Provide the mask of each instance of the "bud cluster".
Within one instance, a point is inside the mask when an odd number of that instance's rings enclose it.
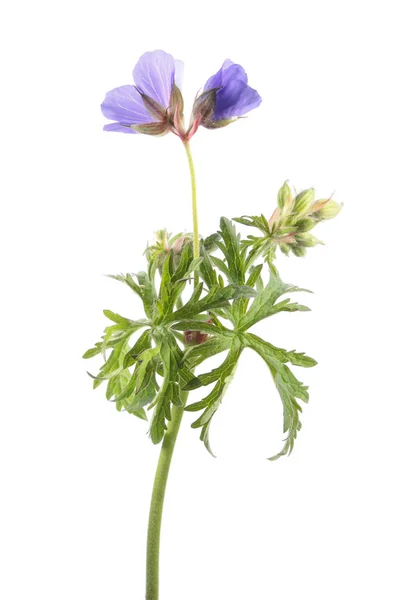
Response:
[[[311,247],[323,243],[310,233],[317,223],[334,218],[340,211],[342,206],[330,198],[326,199],[315,200],[315,188],[307,189],[295,195],[286,181],[278,193],[278,205],[268,222],[270,239],[287,255],[291,251],[297,256],[304,256],[307,247]]]
[[[191,233],[184,234],[180,233],[174,236],[168,233],[167,230],[163,229],[156,232],[154,242],[151,246],[148,246],[145,253],[148,261],[156,265],[160,273],[162,273],[165,260],[171,252],[173,256],[174,266],[176,268],[179,264],[182,251],[187,245],[193,243],[193,237]]]

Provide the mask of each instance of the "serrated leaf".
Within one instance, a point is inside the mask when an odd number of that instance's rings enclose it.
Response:
[[[226,275],[228,279],[229,276],[229,271],[228,266],[223,260],[218,257],[214,256],[210,257],[212,263],[225,275]]]
[[[268,222],[264,215],[261,214],[260,216],[249,216],[245,215],[239,218],[234,218],[233,221],[240,223],[247,226],[254,227],[258,229],[264,233],[269,236],[270,235],[270,231]]]
[[[242,338],[248,346],[257,352],[266,363],[270,370],[281,399],[283,404],[284,422],[283,431],[288,434],[282,449],[277,455],[273,456],[270,460],[275,460],[280,457],[291,453],[298,432],[301,428],[301,423],[299,418],[299,414],[302,410],[300,405],[298,404],[297,399],[308,402],[308,388],[301,383],[287,366],[284,362],[296,360],[296,364],[301,362],[303,366],[314,366],[315,361],[309,357],[293,352],[295,351],[288,352],[284,350],[276,348],[252,334],[245,334]]]
[[[195,317],[203,312],[219,307],[225,306],[233,299],[243,297],[252,297],[256,296],[257,292],[245,285],[237,285],[233,284],[222,288],[213,289],[203,298],[194,302],[190,299],[186,305],[164,319],[163,323],[168,323],[188,319]]]
[[[209,289],[217,284],[217,275],[215,270],[212,265],[210,258],[205,248],[202,246],[201,251],[202,261],[200,265],[199,270],[201,277]]]
[[[123,363],[123,367],[126,368],[132,366],[136,362],[139,355],[145,350],[151,348],[151,331],[152,330],[148,329],[140,336],[132,348],[125,354]]]
[[[248,329],[259,321],[264,319],[278,311],[275,307],[275,303],[278,298],[287,292],[302,291],[308,291],[289,284],[285,284],[280,278],[279,275],[275,269],[270,269],[270,277],[267,285],[254,299],[248,311],[239,321],[239,330],[243,331]],[[278,310],[289,310],[288,303],[284,303]]]
[[[243,346],[240,340],[237,337],[233,339],[231,347],[227,357],[220,367],[207,374],[201,375],[197,379],[202,378],[204,385],[216,381],[215,385],[211,392],[201,401],[187,406],[185,410],[189,412],[205,409],[201,416],[190,426],[193,428],[198,428],[202,427],[201,439],[210,453],[213,454],[210,447],[209,440],[209,428],[211,420],[221,403],[226,390],[233,377]]]
[[[119,275],[107,275],[107,277],[111,278],[124,283],[138,295],[142,298],[142,290],[139,286],[133,279],[131,274],[127,273],[126,275],[121,274]]]
[[[217,242],[218,247],[221,249],[225,257],[228,267],[224,272],[228,278],[229,282],[241,285],[244,284],[245,278],[245,264],[244,251],[241,247],[239,234],[237,234],[236,229],[232,222],[223,216],[220,221],[220,233],[223,243]]]
[[[191,391],[202,386],[206,386],[220,379],[225,379],[228,375],[232,373],[236,366],[236,364],[241,352],[241,346],[233,340],[231,349],[223,363],[218,367],[206,373],[197,376],[186,384],[183,389],[185,391]]]
[[[144,307],[145,313],[150,320],[155,317],[156,311],[157,295],[155,286],[153,281],[146,272],[142,271],[135,274],[138,281],[139,286],[141,290],[141,295]]]
[[[143,351],[137,358],[137,366],[135,372],[137,380],[136,383],[136,390],[138,394],[143,384],[146,373],[148,366],[152,359],[158,355],[160,351],[160,346],[156,346],[153,348],[149,348]]]
[[[308,307],[297,303],[291,303],[289,298],[285,300],[274,305],[270,310],[268,316],[270,316],[279,312],[298,312],[296,311],[304,312],[308,312],[312,310]]]
[[[303,353],[297,353],[294,351],[287,352],[289,362],[294,365],[303,367],[308,368],[315,366],[318,364],[316,360],[308,356]]]
[[[250,333],[245,333],[239,337],[246,346],[254,350],[267,362],[273,367],[278,368],[278,363],[284,363],[289,362],[295,366],[310,367],[314,366],[318,363],[314,359],[302,353],[298,353],[294,351],[287,351],[281,348],[279,348],[267,342],[258,336]]]
[[[144,409],[130,410],[132,409],[127,408],[126,411],[143,420],[147,421],[147,417],[146,413]]]
[[[196,346],[189,347],[185,352],[183,357],[183,361],[188,361],[188,362],[192,369],[201,364],[204,360],[229,349],[232,342],[232,337],[218,337],[209,339],[205,342]]]

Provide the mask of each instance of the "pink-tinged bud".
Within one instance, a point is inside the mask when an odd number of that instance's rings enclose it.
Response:
[[[271,231],[275,229],[280,219],[282,212],[280,208],[278,206],[274,211],[268,222],[268,224],[270,228]]]
[[[324,199],[326,200],[321,199],[323,200],[317,200],[313,205],[311,209],[311,213],[315,213],[321,209],[325,206],[326,206],[330,199]]]
[[[197,331],[187,330],[188,331],[184,331],[184,336],[185,344],[190,346],[197,345],[201,344],[207,341],[208,335],[208,334]]]
[[[208,334],[203,332],[190,330],[185,330],[184,333],[185,344],[190,346],[197,345],[201,344],[207,341],[208,338]],[[212,323],[212,319],[210,319],[206,321],[207,325]]]
[[[319,208],[314,216],[315,216],[317,220],[328,220],[333,218],[337,216],[341,210],[343,205],[338,203],[333,200],[328,200],[323,206]]]
[[[286,235],[276,238],[274,238],[274,241],[280,245],[281,244],[290,244],[295,242],[295,234],[293,233]]]
[[[176,239],[172,245],[172,249],[176,254],[180,253],[182,248],[185,241],[185,236],[183,235],[177,239],[177,241]]]

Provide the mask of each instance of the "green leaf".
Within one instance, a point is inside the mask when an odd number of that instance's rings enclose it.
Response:
[[[123,367],[126,368],[132,366],[137,361],[137,357],[145,350],[151,348],[151,331],[152,330],[148,329],[140,336],[132,348],[125,354],[124,358]]]
[[[270,269],[270,277],[267,285],[254,299],[247,313],[240,319],[238,327],[240,331],[248,330],[253,325],[280,310],[289,310],[288,303],[284,303],[279,309],[275,307],[276,300],[282,295],[288,292],[301,291],[308,291],[282,282],[276,269]],[[301,305],[296,305],[294,310],[298,310],[297,307]]]
[[[190,267],[193,261],[193,248],[192,244],[187,244],[183,249],[181,254],[179,257],[179,262],[177,267],[171,279],[174,282],[186,277],[190,271]],[[174,262],[176,257],[173,251],[171,249],[170,253],[172,262]]]
[[[301,366],[306,368],[315,366],[318,363],[312,358],[304,354],[306,353],[297,353],[294,351],[287,351],[272,345],[256,335],[249,333],[245,333],[239,337],[246,346],[254,350],[268,363],[275,368],[278,368],[278,363],[285,363],[289,362],[294,365]]]
[[[136,388],[137,392],[139,392],[143,384],[147,368],[152,359],[158,355],[160,351],[160,346],[156,346],[153,348],[149,348],[143,351],[137,358],[137,366],[135,372],[137,379]]]
[[[281,399],[283,405],[284,421],[283,431],[287,434],[283,448],[277,455],[273,456],[270,460],[275,460],[292,452],[297,435],[301,428],[301,423],[299,418],[299,414],[302,410],[296,399],[298,399],[304,402],[308,402],[308,388],[299,381],[285,363],[289,360],[294,364],[301,364],[301,366],[314,366],[316,362],[303,354],[298,354],[293,351],[289,352],[276,348],[252,334],[246,334],[240,337],[245,341],[246,345],[254,350],[261,356],[268,366],[270,370]]]
[[[212,287],[217,285],[217,274],[215,270],[212,265],[210,258],[205,248],[202,245],[201,250],[202,261],[199,268],[200,275],[208,288],[212,288]]]
[[[220,259],[221,258],[215,256],[211,256],[210,258],[213,264],[230,280],[230,275],[229,271],[228,266],[224,260]]]
[[[223,242],[217,242],[217,244],[225,256],[228,267],[224,272],[227,275],[229,282],[241,285],[244,284],[245,278],[245,268],[244,251],[241,247],[239,234],[237,234],[236,229],[232,222],[223,216],[220,221],[220,234]],[[211,260],[215,260],[213,256]]]
[[[156,444],[161,441],[167,428],[166,421],[171,419],[171,403],[177,406],[183,406],[181,395],[181,389],[180,380],[187,381],[193,378],[193,374],[187,365],[181,365],[183,353],[179,347],[173,335],[165,329],[158,329],[156,333],[159,339],[160,355],[163,367],[163,381],[160,389],[150,408],[154,406],[154,411],[150,427],[150,436],[152,441]]]
[[[296,312],[298,311],[303,312],[307,312],[312,310],[308,307],[297,303],[291,303],[289,298],[288,298],[274,305],[270,310],[269,314],[266,316],[270,316],[279,312],[284,312],[282,311],[291,312]]]
[[[140,391],[132,396],[129,403],[126,407],[126,410],[131,411],[135,411],[143,408],[148,405],[153,401],[156,396],[157,391],[157,387],[155,377],[154,370],[151,371],[147,385],[143,385]]]
[[[106,310],[106,308],[103,312],[106,317],[126,329],[131,327],[134,323],[134,322],[129,319],[123,317],[118,314],[113,312],[114,311]]]
[[[185,306],[165,318],[163,322],[164,324],[182,320],[189,319],[198,315],[203,312],[208,311],[214,308],[225,306],[233,299],[243,297],[253,297],[258,293],[254,290],[244,285],[237,285],[233,284],[222,288],[213,288],[206,296],[199,300],[191,298]]]
[[[146,413],[144,409],[130,410],[132,409],[127,408],[126,411],[143,420],[147,421],[147,417]]]
[[[198,388],[202,386],[206,386],[220,379],[223,379],[233,372],[236,366],[236,364],[241,352],[240,344],[236,344],[234,339],[232,343],[234,349],[229,352],[224,362],[218,367],[207,373],[199,375],[193,379],[184,386],[184,391],[190,391]]]
[[[296,353],[295,351],[287,352],[289,362],[294,365],[303,367],[308,368],[315,366],[318,364],[316,360],[308,356],[303,353]]]
[[[209,433],[211,422],[210,420],[209,422],[205,424],[202,428],[202,430],[200,436],[200,440],[203,441],[206,448],[211,455],[215,458],[216,458],[216,456],[213,452],[210,445]]]
[[[209,442],[209,429],[211,420],[221,403],[226,390],[233,377],[243,346],[240,340],[236,336],[233,340],[228,356],[219,368],[214,370],[207,374],[199,375],[199,379],[203,385],[216,381],[215,385],[210,394],[200,401],[187,406],[185,410],[189,412],[205,409],[201,416],[190,426],[193,428],[202,428],[200,439],[204,442],[207,449],[212,454]],[[193,385],[193,389],[198,386]]]
[[[108,277],[124,283],[137,294],[142,298],[142,290],[138,284],[134,281],[131,274],[127,273],[126,275],[121,274],[119,275],[107,275]]]
[[[205,239],[202,243],[202,248],[207,252],[211,252],[215,250],[216,248],[216,242],[220,239],[220,235],[217,233],[213,234],[212,234]]]
[[[133,395],[136,386],[137,378],[136,373],[132,374],[134,375],[130,375],[130,379],[129,381],[118,395],[114,400],[114,402],[119,403],[121,403],[126,399]]]
[[[97,355],[101,352],[101,343],[97,343],[94,348],[92,348],[88,350],[83,354],[82,358],[86,359],[91,358]]]
[[[183,357],[183,361],[187,361],[192,369],[201,364],[204,360],[229,349],[232,343],[232,337],[218,336],[209,339],[205,342],[196,346],[189,347],[185,352]]]
[[[270,231],[268,222],[262,213],[260,216],[245,216],[238,218],[234,218],[233,221],[237,222],[244,225],[257,228],[264,233],[269,236],[270,235]]]
[[[153,280],[149,276],[146,272],[142,271],[135,275],[138,281],[139,286],[141,290],[141,295],[144,307],[145,313],[150,320],[155,316],[156,312],[156,307],[157,297],[155,285]]]

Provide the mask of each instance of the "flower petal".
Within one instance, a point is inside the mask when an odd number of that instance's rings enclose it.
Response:
[[[124,133],[133,134],[139,133],[130,127],[132,126],[119,123],[109,123],[111,124],[106,124],[103,128],[104,131],[120,132]]]
[[[175,60],[175,75],[174,80],[177,87],[181,90],[182,88],[183,79],[184,71],[184,65],[183,61],[176,59]]]
[[[251,110],[259,106],[262,100],[258,92],[249,86],[242,80],[236,79],[232,79],[216,93],[216,105],[213,117],[214,121],[229,119],[235,117],[243,116]]]
[[[114,89],[107,93],[104,101],[101,106],[101,110],[106,118],[126,124],[144,124],[154,121],[153,117],[147,110],[143,102],[141,95],[133,85],[125,85]]]
[[[233,63],[230,59],[226,59],[223,64],[220,70],[216,74],[209,78],[204,87],[204,91],[211,89],[217,88],[227,84],[231,80],[235,79],[243,81],[247,84],[247,75],[244,69],[239,64]]]
[[[172,88],[175,77],[175,62],[173,56],[161,50],[156,50],[151,52],[147,52],[141,56],[133,71],[133,75],[135,83],[140,92],[141,92],[157,101],[160,105],[167,109],[169,105]]]

